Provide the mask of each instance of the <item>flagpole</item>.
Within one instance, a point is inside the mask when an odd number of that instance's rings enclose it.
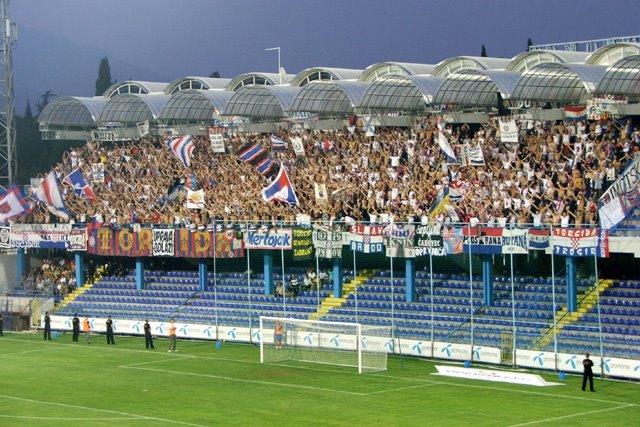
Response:
[[[280,72],[281,66],[281,49],[278,45],[278,47],[268,48],[264,50],[267,51],[277,51],[278,59],[278,67],[277,72],[279,76],[279,83],[281,86],[282,82],[282,76]]]

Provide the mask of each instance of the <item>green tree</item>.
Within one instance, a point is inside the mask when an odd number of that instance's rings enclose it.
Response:
[[[31,104],[30,106],[30,101],[28,98],[27,103],[27,105],[25,110],[24,119],[26,121],[33,121],[34,117],[32,111]]]
[[[95,94],[97,97],[103,95],[106,90],[113,84],[111,76],[111,72],[109,62],[107,57],[103,57],[100,61],[98,72],[98,77],[95,84],[96,91]]]
[[[486,57],[488,56],[486,50],[485,46],[486,45],[482,44],[481,53],[480,57]]]
[[[215,71],[211,73],[210,73],[209,77],[212,78],[220,78],[221,76],[219,72],[219,71],[215,70],[217,71]]]
[[[37,112],[37,116],[39,116],[46,106],[51,102],[52,98],[56,97],[57,96],[52,90],[48,90],[40,96],[41,101],[36,105]],[[28,103],[29,109],[30,111],[30,106]]]
[[[43,140],[37,119],[34,115],[29,100],[23,116],[16,115],[16,135],[17,139],[16,144],[18,169],[16,175],[16,183],[21,184],[29,184],[29,178],[37,176],[40,173],[47,173],[57,163],[61,161],[63,157],[63,153],[73,147],[79,147],[83,145],[85,141]],[[37,115],[39,116],[42,111],[56,95],[50,89],[40,96],[41,101],[36,106]]]

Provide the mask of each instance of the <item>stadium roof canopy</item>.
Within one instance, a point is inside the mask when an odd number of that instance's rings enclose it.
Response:
[[[360,105],[366,90],[370,87],[371,83],[355,81],[319,81],[310,83],[303,87],[295,99],[291,108],[292,112],[306,112],[332,116],[350,114],[354,113],[356,107]]]
[[[169,83],[167,83],[140,81],[125,81],[123,82],[115,83],[104,92],[104,96],[107,98],[111,98],[119,94],[141,94],[160,93],[164,93]]]
[[[363,71],[359,77],[359,81],[374,81],[380,78],[390,76],[428,75],[432,73],[436,65],[430,64],[402,63],[400,62],[384,62],[382,63],[372,64]]]
[[[462,70],[470,69],[474,70],[491,69],[504,69],[508,66],[510,59],[486,57],[460,56],[457,56],[445,60],[436,65],[431,74],[432,75],[438,77],[444,77]]]
[[[149,120],[150,121],[157,119],[160,113],[169,100],[171,96],[163,94],[123,94],[112,97],[102,111],[98,120],[100,124],[112,124],[117,123],[124,126],[128,125],[132,125]]]
[[[611,66],[607,68],[603,76],[596,89],[597,93],[617,95],[632,96],[636,97],[640,95],[640,55],[633,55],[621,59]]]
[[[230,83],[232,79],[201,77],[195,77],[191,76],[175,80],[168,85],[165,90],[165,94],[173,94],[180,91],[192,89],[199,90],[225,90],[226,86]]]
[[[450,104],[466,106],[474,106],[499,107],[498,94],[504,99],[509,99],[516,85],[522,74],[511,71],[495,70],[462,70],[454,74],[449,75],[439,87],[437,92],[433,100],[433,104]]]
[[[578,52],[554,50],[535,50],[521,53],[512,59],[506,69],[508,71],[513,71],[523,73],[527,71],[533,67],[542,63],[556,62],[561,63],[584,63],[589,54],[586,52]]]
[[[391,77],[381,78],[373,82],[364,95],[361,103],[360,108],[364,110],[371,110],[401,112],[424,112],[426,105],[432,104],[433,98],[441,84],[445,79],[440,77],[426,76],[399,76]]]
[[[593,93],[606,71],[606,67],[597,65],[550,63],[544,63],[533,68],[522,75],[517,83],[510,99],[537,101],[542,102],[575,103],[585,99],[589,93]]]
[[[231,98],[223,115],[232,116],[239,116],[262,119],[279,119],[284,118],[291,107],[296,96],[301,90],[300,88],[285,86],[262,86],[256,85],[241,88],[237,90]]]
[[[612,65],[622,58],[633,55],[640,55],[640,43],[624,43],[615,43],[601,47],[592,53],[584,62],[588,64],[601,65],[607,66]]]
[[[226,90],[235,91],[243,87],[253,85],[280,85],[280,82],[288,85],[290,81],[295,77],[290,74],[286,74],[281,77],[279,74],[275,73],[250,72],[237,76],[230,81],[225,88]]]
[[[362,74],[362,70],[339,68],[315,67],[303,70],[299,73],[291,80],[290,85],[296,87],[301,87],[313,81],[342,80],[355,80]]]
[[[96,97],[92,98],[82,97],[59,97],[52,100],[42,111],[38,117],[39,124],[47,126],[59,126],[85,129],[89,128],[96,127],[98,118],[109,100],[103,97]]]
[[[175,120],[193,122],[209,122],[213,119],[213,114],[224,114],[228,104],[235,93],[230,91],[204,90],[192,90],[183,90],[173,94],[162,110],[158,118],[160,119]]]

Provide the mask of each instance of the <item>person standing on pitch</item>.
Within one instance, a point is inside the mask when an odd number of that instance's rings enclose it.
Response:
[[[85,317],[84,321],[83,319],[83,328],[85,335],[85,343],[88,344],[90,343],[90,338],[91,326],[88,317]]]
[[[174,323],[174,320],[172,318],[169,330],[169,347],[168,352],[173,352],[177,351],[176,348],[176,327]]]
[[[76,312],[72,320],[72,332],[73,330],[72,341],[74,342],[78,342],[78,339],[80,331],[80,321],[78,317]]]
[[[3,336],[3,317],[1,311],[0,314],[0,336]]]
[[[590,391],[594,392],[593,381],[593,371],[592,369],[594,364],[590,359],[590,354],[586,352],[585,357],[586,358],[582,361],[584,370],[583,373],[582,391],[585,391],[586,384],[588,378],[590,387]]]
[[[51,321],[48,310],[45,314],[44,319],[44,340],[51,340]]]
[[[113,322],[110,315],[108,318],[106,322],[106,327],[107,345],[111,344],[115,345],[114,336],[113,326]]]
[[[149,323],[148,319],[145,319],[145,323],[143,327],[144,331],[145,339],[145,345],[147,349],[152,348],[150,349],[154,349],[153,338],[151,332],[151,326]]]
[[[274,331],[274,342],[277,350],[282,348],[283,328],[282,324],[280,321],[276,321]]]

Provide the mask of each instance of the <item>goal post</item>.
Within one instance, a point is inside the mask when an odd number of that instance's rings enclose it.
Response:
[[[357,368],[358,373],[372,372],[386,370],[388,349],[391,348],[390,326],[365,325],[358,323],[336,322],[260,316],[260,363],[274,363],[288,361],[293,361],[324,364]]]

